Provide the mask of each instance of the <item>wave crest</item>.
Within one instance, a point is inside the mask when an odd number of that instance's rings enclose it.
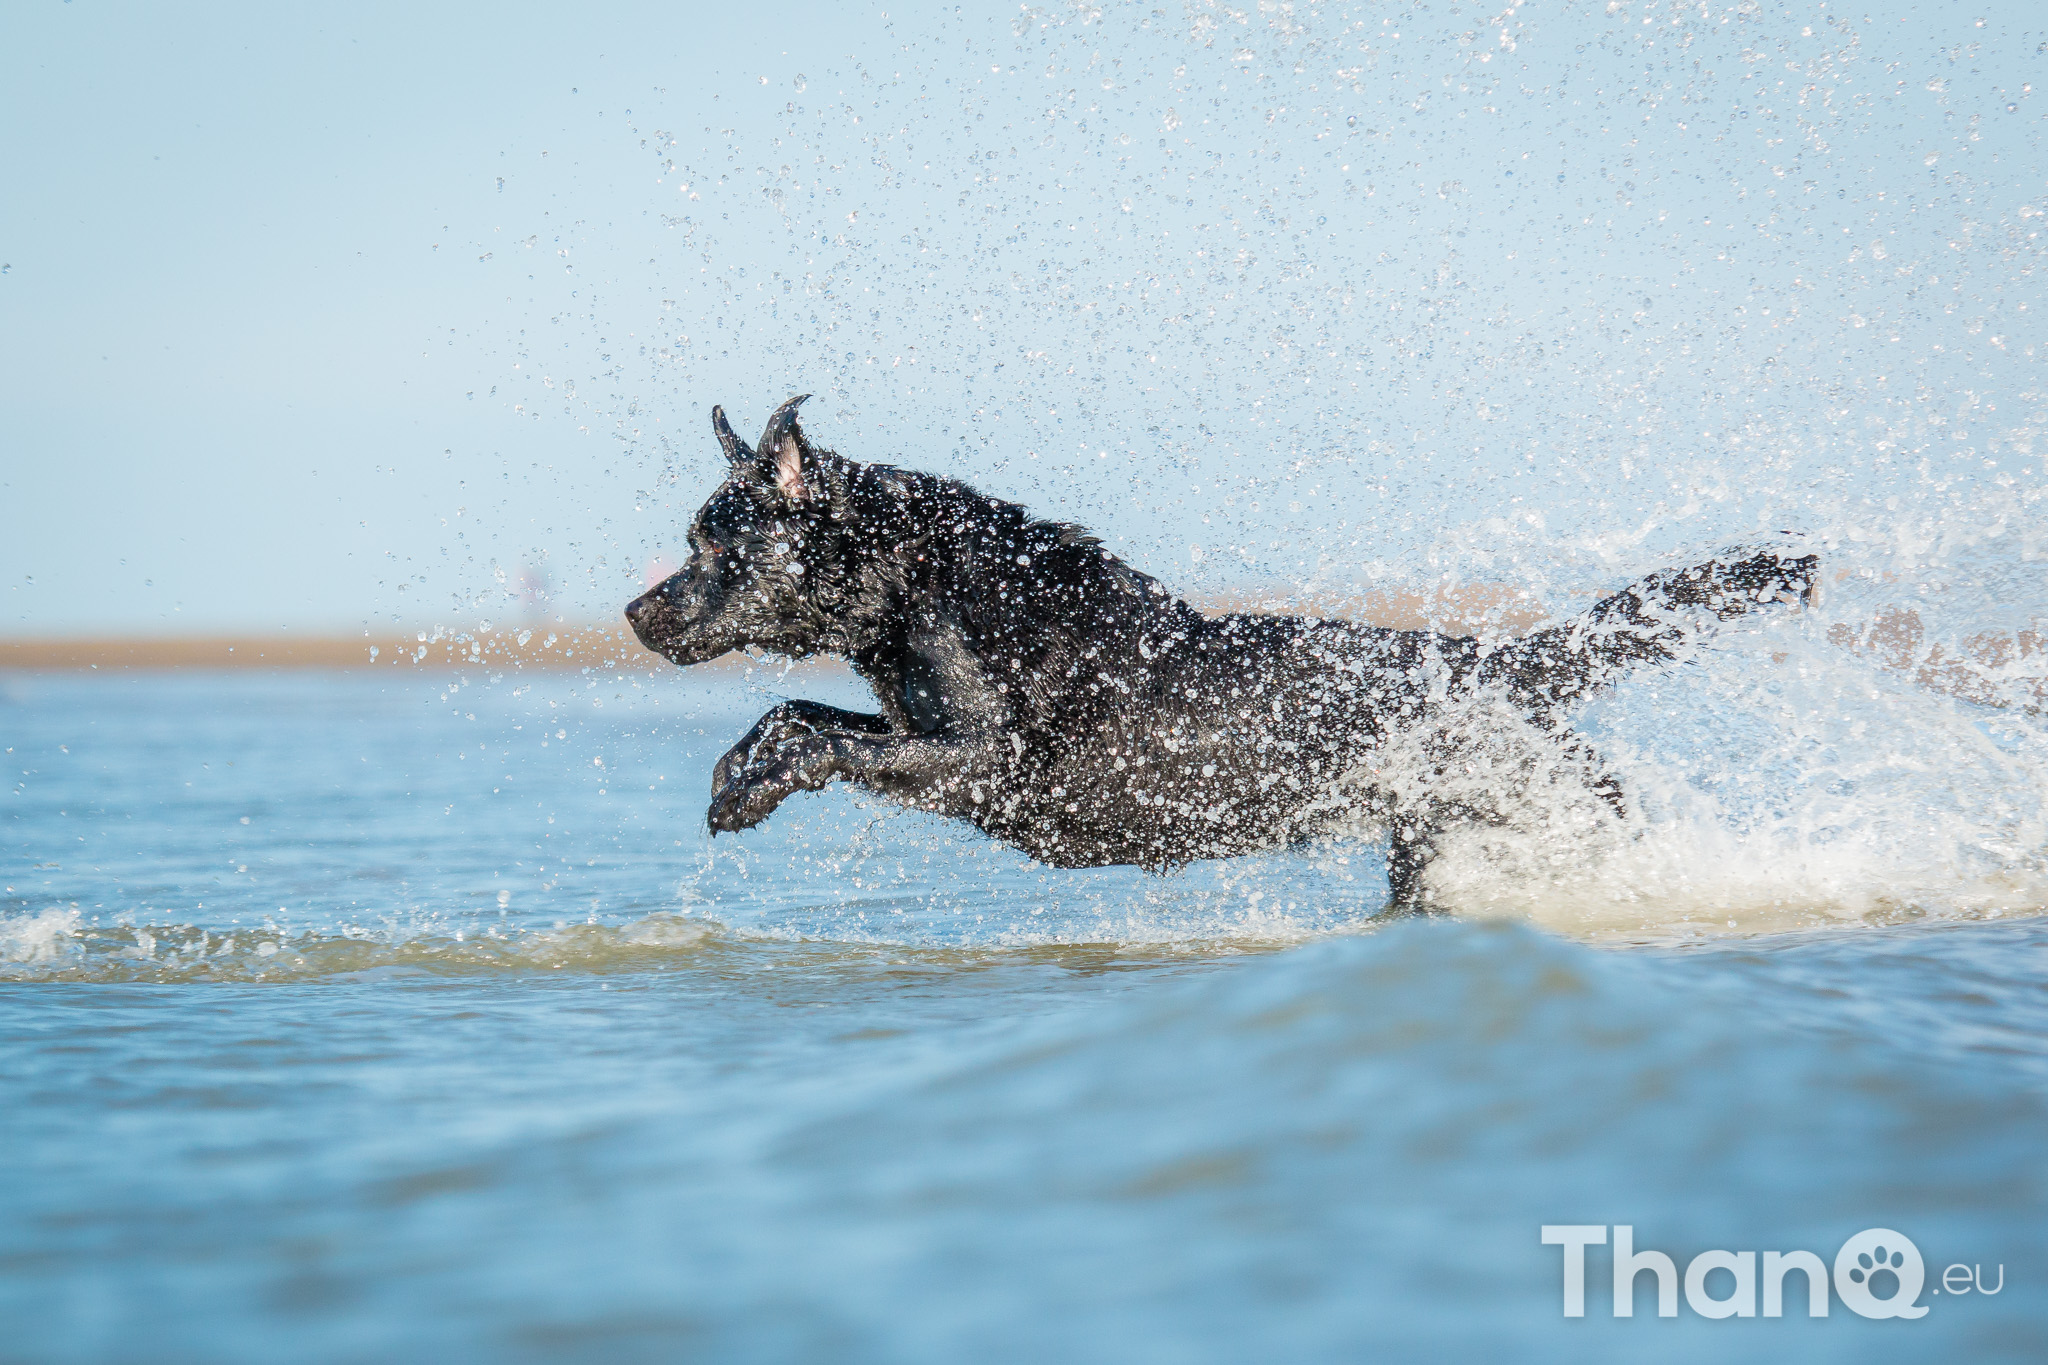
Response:
[[[273,928],[221,930],[186,924],[86,926],[75,909],[0,918],[0,980],[120,982],[255,982],[314,980],[379,970],[397,970],[451,976],[567,970],[589,973],[643,970],[694,958],[735,938],[717,922],[658,912],[624,925],[574,924],[543,930],[510,929],[394,934],[352,929],[293,933]]]

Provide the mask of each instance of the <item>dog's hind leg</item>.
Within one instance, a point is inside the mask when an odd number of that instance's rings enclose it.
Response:
[[[1420,820],[1412,818],[1398,818],[1389,826],[1390,840],[1388,859],[1389,900],[1384,913],[1399,915],[1437,914],[1425,885],[1424,875],[1429,863],[1436,856],[1435,831]]]
[[[1625,819],[1627,815],[1626,795],[1619,777],[1606,767],[1603,758],[1588,740],[1571,730],[1561,728],[1553,733],[1552,739],[1561,746],[1562,759],[1583,783],[1585,788],[1607,805],[1617,819]]]
[[[1818,555],[1805,550],[1798,538],[1788,535],[1781,540],[1733,548],[1697,565],[1653,573],[1603,600],[1575,619],[1540,631],[1491,654],[1478,668],[1478,681],[1503,681],[1514,697],[1539,719],[1613,681],[1637,666],[1673,661],[1690,648],[1719,620],[1729,620],[1773,603],[1812,602],[1817,587]]]

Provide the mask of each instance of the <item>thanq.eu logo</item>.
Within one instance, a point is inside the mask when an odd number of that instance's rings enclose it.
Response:
[[[1917,1302],[1926,1281],[1922,1255],[1910,1239],[1892,1229],[1872,1228],[1855,1234],[1837,1251],[1831,1276],[1819,1256],[1805,1250],[1761,1253],[1762,1316],[1781,1317],[1787,1277],[1796,1270],[1804,1280],[1809,1317],[1828,1317],[1830,1284],[1844,1306],[1865,1319],[1919,1319],[1930,1310]],[[1708,1250],[1689,1260],[1682,1279],[1686,1301],[1695,1313],[1710,1319],[1757,1316],[1758,1253]],[[1655,1276],[1659,1317],[1676,1317],[1680,1276],[1671,1256],[1652,1250],[1635,1251],[1632,1225],[1613,1226],[1613,1316],[1633,1316],[1636,1278],[1646,1272]],[[1586,1247],[1608,1244],[1607,1225],[1543,1225],[1542,1243],[1563,1247],[1563,1308],[1565,1317],[1584,1317]],[[1957,1264],[1947,1267],[1935,1292],[1997,1294],[2004,1289],[2004,1266],[1997,1266],[1996,1286],[1984,1286],[1980,1267]],[[1725,1295],[1710,1293],[1708,1276],[1718,1269],[1729,1273]]]

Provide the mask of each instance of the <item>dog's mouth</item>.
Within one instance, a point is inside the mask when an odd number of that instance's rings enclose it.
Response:
[[[651,593],[636,599],[625,608],[625,617],[642,645],[680,667],[707,661],[730,651],[731,645],[711,638],[694,623],[682,620],[667,602]]]

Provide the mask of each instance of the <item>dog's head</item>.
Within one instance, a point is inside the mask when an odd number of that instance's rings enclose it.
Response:
[[[790,398],[770,417],[756,450],[736,437],[719,406],[712,409],[713,428],[730,464],[729,475],[698,512],[690,527],[691,558],[680,570],[626,606],[625,615],[643,644],[681,666],[709,660],[736,649],[757,645],[798,658],[831,647],[832,605],[840,538],[831,532],[833,456],[814,449],[799,430],[795,411],[808,395]]]

